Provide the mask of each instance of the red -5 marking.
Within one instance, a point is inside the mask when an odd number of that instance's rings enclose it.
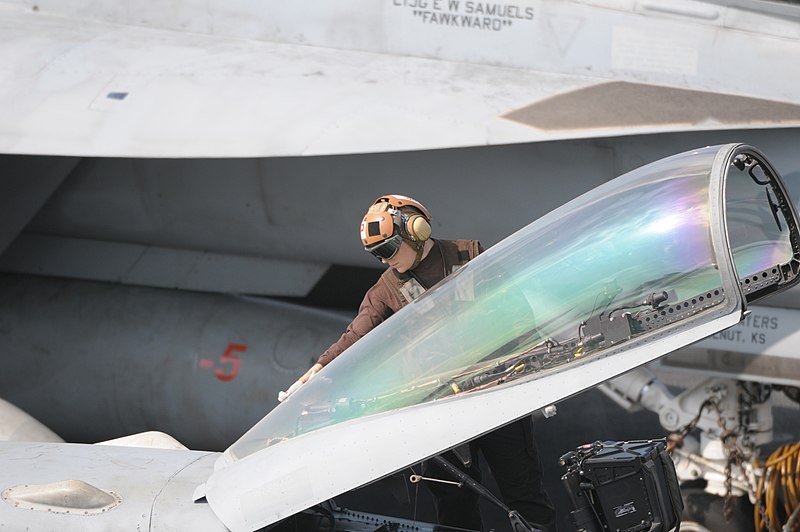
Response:
[[[219,368],[215,369],[215,377],[221,381],[226,382],[233,380],[239,373],[241,362],[239,356],[234,353],[236,351],[243,352],[247,350],[247,346],[240,344],[229,344],[225,351],[218,361],[223,366],[230,366],[227,372]],[[214,362],[209,359],[201,359],[198,366],[202,369],[210,369],[214,367]]]

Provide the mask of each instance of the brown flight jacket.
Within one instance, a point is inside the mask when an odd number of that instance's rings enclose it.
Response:
[[[483,249],[478,240],[434,240],[434,246],[422,262],[410,274],[400,274],[390,267],[383,273],[377,283],[368,290],[361,304],[357,315],[347,328],[339,340],[324,352],[317,361],[320,365],[326,365],[359,339],[432,286],[479,254]]]

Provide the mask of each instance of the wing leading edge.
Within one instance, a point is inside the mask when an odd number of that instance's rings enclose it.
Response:
[[[0,97],[15,104],[0,109],[0,152],[10,154],[164,158],[261,157],[361,153],[492,145],[689,130],[791,127],[798,125],[797,64],[800,54],[797,6],[760,5],[754,9],[697,2],[700,11],[668,7],[627,9],[612,0],[563,3],[529,0],[487,16],[474,16],[480,2],[424,2],[429,7],[388,0],[378,2],[309,0],[298,7],[274,0],[236,3],[187,1],[172,5],[147,0],[122,8],[114,0],[43,0],[0,0]],[[622,101],[627,105],[621,112],[598,112]]]
[[[218,461],[206,485],[208,502],[226,526],[235,531],[255,529],[422,460],[739,322],[749,302],[796,284],[800,260],[797,217],[780,177],[762,154],[750,146],[732,144],[694,150],[652,163],[615,179],[566,204],[499,243],[364,337],[230,447]]]

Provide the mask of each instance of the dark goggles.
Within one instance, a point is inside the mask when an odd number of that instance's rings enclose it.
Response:
[[[402,241],[401,236],[397,234],[381,242],[369,247],[365,247],[365,250],[369,252],[382,261],[384,260],[388,260],[395,256],[401,247]]]

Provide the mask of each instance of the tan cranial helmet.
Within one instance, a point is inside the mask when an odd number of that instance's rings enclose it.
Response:
[[[400,237],[411,242],[416,247],[423,244],[431,236],[430,214],[423,205],[412,198],[400,195],[386,195],[378,198],[369,209],[362,221],[360,233],[363,245],[367,248],[371,247],[393,236],[398,232]]]

